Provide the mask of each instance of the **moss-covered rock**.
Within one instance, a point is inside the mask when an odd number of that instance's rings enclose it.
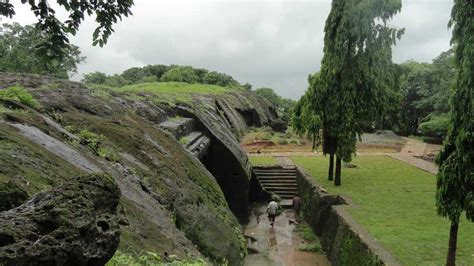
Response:
[[[20,205],[28,199],[28,194],[17,185],[12,182],[8,182],[4,183],[0,183],[0,212],[3,211],[16,207]]]
[[[52,189],[37,194],[21,206],[0,213],[0,264],[11,265],[30,265],[34,264],[51,265],[102,265],[112,257],[119,243],[120,233],[116,212],[120,196],[120,192],[112,178],[104,175],[87,175],[76,177]]]
[[[238,138],[248,126],[268,124],[275,118],[268,104],[246,92],[232,91],[215,94],[189,94],[191,100],[186,103],[164,103],[148,92],[111,91],[106,88],[89,88],[78,83],[25,74],[10,74],[0,73],[0,89],[20,85],[28,91],[39,104],[36,109],[26,106],[20,111],[4,106],[9,112],[0,114],[0,181],[14,183],[30,196],[65,182],[73,181],[71,177],[88,173],[107,173],[113,178],[121,190],[120,209],[123,216],[120,220],[121,238],[119,249],[124,253],[137,254],[145,250],[154,252],[161,256],[174,255],[184,259],[204,256],[213,261],[240,264],[246,252],[245,242],[240,224],[234,214],[245,216],[248,202],[248,183],[250,179],[250,166],[246,154],[240,149]],[[159,128],[158,124],[172,117],[185,114],[197,120],[198,126],[207,131],[226,161],[233,164],[226,173],[203,163],[186,151],[172,135]],[[245,119],[244,112],[251,113],[253,117]],[[87,142],[79,132],[87,132]],[[114,156],[104,156],[103,151]]]

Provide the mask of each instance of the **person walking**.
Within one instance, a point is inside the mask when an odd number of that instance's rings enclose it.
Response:
[[[274,225],[276,215],[277,217],[278,207],[278,202],[271,200],[267,207],[267,212],[270,223],[273,228]]]

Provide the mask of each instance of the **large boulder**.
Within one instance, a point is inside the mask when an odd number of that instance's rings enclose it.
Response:
[[[119,202],[120,192],[117,186],[109,176],[96,174],[81,176],[57,186],[50,190],[38,193],[29,200],[20,206],[0,213],[0,265],[104,265],[113,255],[119,244],[120,234],[117,215],[117,206]]]

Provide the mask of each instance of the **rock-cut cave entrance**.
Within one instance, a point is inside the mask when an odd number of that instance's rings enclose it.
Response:
[[[248,221],[249,201],[249,177],[241,163],[223,142],[216,137],[195,115],[185,110],[179,110],[178,114],[184,117],[193,118],[193,128],[189,131],[198,131],[203,133],[210,141],[206,148],[197,154],[195,154],[208,171],[213,175],[220,187],[231,210],[241,223],[245,223]]]

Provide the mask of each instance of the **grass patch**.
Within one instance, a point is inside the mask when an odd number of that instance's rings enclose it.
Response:
[[[252,165],[256,166],[261,165],[278,165],[278,163],[274,157],[268,156],[249,156],[249,159],[252,164]]]
[[[181,82],[150,82],[148,83],[135,84],[117,88],[113,88],[111,89],[117,92],[134,93],[141,93],[145,92],[154,94],[157,98],[157,100],[165,102],[173,103],[180,102],[188,102],[192,101],[192,95],[197,94],[209,95],[210,94],[220,94],[232,91],[232,89],[206,84],[192,84]]]
[[[35,108],[39,106],[39,102],[35,99],[33,97],[26,89],[20,86],[13,86],[3,90],[0,90],[0,99],[3,99],[16,101],[28,106]]]
[[[179,260],[176,256],[172,255],[165,259],[156,253],[152,252],[146,252],[142,254],[134,255],[127,254],[122,252],[118,250],[111,259],[106,265],[109,266],[139,266],[143,265],[152,266],[195,266],[208,265],[205,261],[201,259],[189,260]]]
[[[437,215],[435,205],[436,180],[435,176],[412,166],[391,158],[383,156],[357,156],[353,162],[358,168],[342,168],[342,187],[335,187],[332,182],[327,181],[328,157],[293,157],[294,162],[303,167],[313,175],[330,193],[349,196],[356,206],[348,209],[352,216],[364,227],[404,265],[443,265],[448,247],[449,231],[450,224],[448,220]],[[459,265],[474,265],[474,223],[466,221],[464,214],[459,226],[457,261]]]
[[[303,251],[314,252],[320,252],[322,251],[322,247],[318,238],[314,233],[312,229],[306,224],[304,223],[300,223],[295,229],[296,233],[297,231],[301,237],[305,242],[299,245],[299,250]]]

